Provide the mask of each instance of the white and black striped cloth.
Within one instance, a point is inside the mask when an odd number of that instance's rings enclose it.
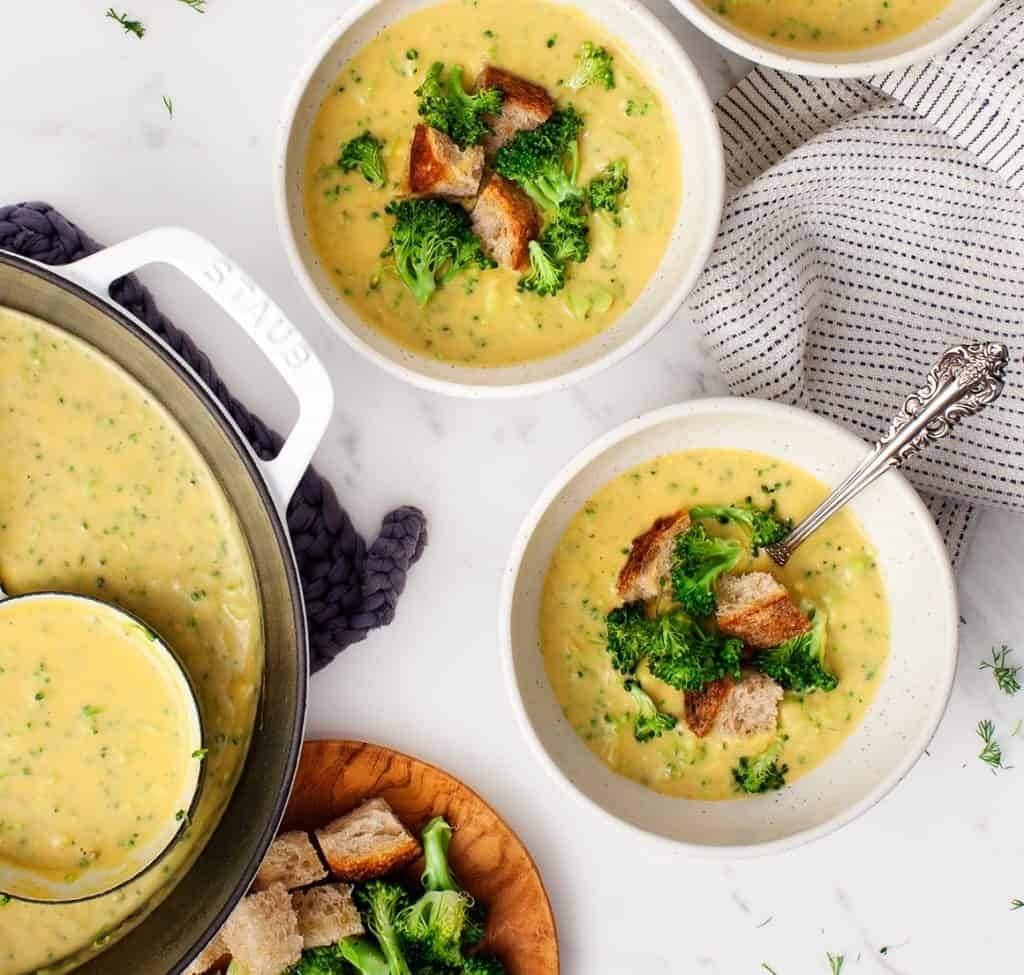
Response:
[[[1005,342],[1011,350],[1006,390],[1001,399],[926,451],[908,467],[909,478],[927,495],[955,563],[963,551],[976,504],[1024,510],[1024,112],[1024,0],[1005,0],[990,19],[948,54],[932,62],[865,81],[809,80],[764,69],[756,70],[718,103],[730,192],[715,252],[689,303],[692,317],[704,333],[707,348],[735,393],[793,402],[835,419],[870,441],[882,432],[906,394],[919,383],[948,344],[983,339]]]

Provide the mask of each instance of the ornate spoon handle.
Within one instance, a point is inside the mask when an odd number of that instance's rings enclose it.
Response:
[[[786,564],[794,550],[838,510],[887,470],[898,466],[932,442],[946,436],[959,421],[978,412],[998,398],[1004,388],[1003,375],[1008,359],[1006,345],[994,343],[977,343],[948,348],[929,374],[925,385],[907,397],[900,412],[895,416],[887,433],[880,438],[858,467],[803,521],[782,540],[765,548],[779,566]]]

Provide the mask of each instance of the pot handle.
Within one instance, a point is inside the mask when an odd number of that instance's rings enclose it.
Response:
[[[287,505],[322,439],[333,410],[333,388],[322,363],[278,306],[229,258],[202,237],[181,227],[156,228],[57,269],[66,278],[108,300],[110,283],[150,263],[166,263],[180,270],[213,299],[247,334],[279,372],[299,401],[299,417],[276,458],[270,461],[257,460],[279,512],[284,519]]]

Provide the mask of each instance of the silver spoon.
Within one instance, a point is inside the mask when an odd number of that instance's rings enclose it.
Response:
[[[1008,361],[1007,346],[996,343],[975,343],[948,348],[930,372],[926,384],[907,397],[900,412],[894,418],[887,433],[879,439],[858,467],[805,519],[780,541],[765,547],[771,558],[780,566],[784,566],[798,547],[829,518],[887,470],[897,467],[930,443],[946,436],[959,421],[977,413],[998,398],[1004,389],[1003,374]]]

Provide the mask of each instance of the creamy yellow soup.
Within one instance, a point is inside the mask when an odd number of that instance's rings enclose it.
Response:
[[[97,900],[66,906],[35,905],[12,901],[0,907],[0,975],[16,975],[59,964],[77,952],[101,948],[121,932],[123,923],[143,917],[198,854],[223,811],[241,771],[252,730],[262,673],[263,635],[256,581],[246,542],[225,495],[194,444],[144,388],[95,350],[51,325],[5,308],[0,313],[0,582],[10,595],[58,589],[119,603],[155,629],[181,657],[198,694],[208,750],[202,796],[191,825],[169,856],[141,879]]]
[[[627,47],[576,8],[531,0],[451,0],[417,12],[387,28],[350,60],[321,107],[310,136],[305,175],[305,212],[315,251],[338,292],[365,323],[402,346],[440,361],[477,366],[503,366],[554,355],[577,345],[607,328],[635,301],[660,262],[675,222],[681,199],[680,151],[670,112]],[[561,107],[572,103],[586,120],[581,139],[581,182],[585,182],[611,162],[625,159],[630,181],[617,219],[604,211],[590,216],[591,251],[587,262],[569,266],[565,288],[557,296],[543,297],[518,291],[519,272],[502,268],[459,275],[421,309],[380,254],[388,243],[392,219],[383,212],[388,201],[407,192],[408,151],[413,130],[418,121],[416,89],[433,61],[464,65],[469,82],[489,62],[545,86]],[[357,173],[342,174],[336,166],[342,144],[368,129],[383,141],[389,184],[376,190]],[[574,71],[574,55],[586,40],[606,47],[614,56],[616,86],[612,91],[593,85],[574,92],[561,83]]]
[[[639,671],[641,683],[662,710],[680,718],[675,729],[642,743],[635,740],[632,724],[634,705],[606,651],[604,617],[621,602],[614,587],[632,539],[648,529],[657,517],[697,505],[728,504],[750,496],[765,506],[776,498],[781,516],[801,519],[828,494],[825,485],[793,465],[762,454],[704,448],[658,457],[630,470],[600,489],[573,519],[554,553],[544,585],[540,623],[541,645],[547,674],[565,716],[586,744],[610,769],[663,793],[689,799],[714,800],[738,798],[731,770],[742,756],[753,756],[781,740],[778,763],[788,765],[787,783],[806,774],[836,750],[864,716],[883,677],[889,646],[889,611],[883,580],[870,543],[850,510],[841,511],[799,548],[785,568],[774,566],[766,555],[745,558],[734,571],[761,570],[774,573],[798,603],[808,601],[828,615],[826,664],[839,680],[834,692],[786,693],[779,709],[779,731],[745,738],[697,737],[685,726],[682,693]],[[710,534],[730,534],[729,528],[702,521]]]
[[[745,31],[778,44],[804,50],[850,50],[881,44],[911,32],[924,25],[948,6],[949,0],[705,0],[706,4],[729,23]]]
[[[0,889],[35,899],[72,899],[108,890],[132,878],[155,859],[174,838],[190,808],[203,755],[199,723],[187,681],[154,633],[110,606],[71,596],[44,596],[0,602],[0,824]]]

